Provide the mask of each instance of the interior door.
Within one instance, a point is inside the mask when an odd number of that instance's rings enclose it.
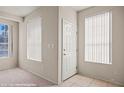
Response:
[[[74,30],[74,25],[70,22],[66,20],[63,20],[63,55],[62,70],[62,80],[64,80],[70,77],[76,73],[77,73],[76,66],[77,66],[77,62],[76,49],[76,45],[77,41],[76,43],[77,39],[76,34],[76,30]]]

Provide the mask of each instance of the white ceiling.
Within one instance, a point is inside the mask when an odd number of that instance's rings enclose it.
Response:
[[[36,9],[40,7],[38,6],[0,6],[0,11],[11,14],[16,16],[23,17],[27,15]],[[79,11],[83,9],[89,8],[91,6],[68,6],[71,8],[75,10],[75,11]]]
[[[0,11],[11,14],[17,16],[23,17],[30,13],[36,9],[40,7],[37,6],[0,6]]]
[[[79,11],[90,7],[92,6],[69,6],[76,11]]]

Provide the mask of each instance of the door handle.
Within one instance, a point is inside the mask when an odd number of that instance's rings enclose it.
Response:
[[[68,55],[66,54],[64,53],[64,55]]]

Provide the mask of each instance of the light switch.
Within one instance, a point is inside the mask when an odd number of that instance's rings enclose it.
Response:
[[[49,43],[48,46],[49,49],[51,47]]]
[[[51,44],[51,48],[54,48],[54,44]]]

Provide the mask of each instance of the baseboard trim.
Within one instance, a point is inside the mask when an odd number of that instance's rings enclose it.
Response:
[[[35,72],[27,70],[27,69],[20,67],[18,67],[29,72],[33,74],[42,78],[55,84],[58,85],[58,83],[52,80],[47,78],[48,77],[42,76],[39,74]]]
[[[124,86],[124,84],[120,82],[114,80],[106,79],[94,76],[94,75],[87,74],[77,73],[80,75],[92,78],[101,80],[115,84],[122,86]]]
[[[0,69],[0,71],[3,71],[11,69],[18,68],[17,66],[12,66],[14,67],[3,68],[5,69]]]

